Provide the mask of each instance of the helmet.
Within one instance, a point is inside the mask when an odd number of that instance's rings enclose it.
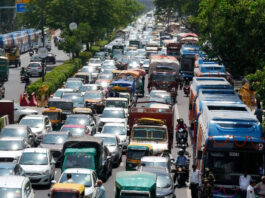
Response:
[[[184,124],[184,120],[181,118],[177,120],[178,124]]]
[[[180,149],[178,153],[178,155],[184,155],[184,150],[182,149]]]

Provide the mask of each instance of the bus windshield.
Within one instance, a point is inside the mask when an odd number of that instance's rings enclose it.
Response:
[[[166,130],[163,128],[156,128],[150,127],[152,128],[142,127],[137,128],[139,127],[133,129],[133,139],[148,139],[159,140],[163,140],[167,138]]]

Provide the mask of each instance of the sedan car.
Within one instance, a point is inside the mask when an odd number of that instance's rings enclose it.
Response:
[[[55,162],[49,150],[44,148],[29,148],[24,150],[20,158],[18,163],[19,163],[25,172],[25,174],[30,180],[32,184],[37,185],[45,185],[49,186],[54,178],[55,174]]]
[[[74,90],[75,91],[79,91],[79,90],[83,84],[82,79],[74,78],[68,78],[66,84],[65,83],[65,88],[70,88]]]
[[[26,148],[30,147],[26,142],[24,138],[12,137],[2,137],[4,138],[0,138],[0,162],[13,162],[14,160],[18,160],[22,154],[23,150]]]
[[[44,135],[43,140],[39,146],[41,148],[45,148],[50,149],[51,153],[53,157],[53,158],[58,165],[59,161],[58,161],[61,155],[61,150],[62,152],[64,142],[68,140],[72,136],[70,132],[61,132],[55,131],[57,132],[50,132]]]
[[[30,63],[26,69],[26,70],[30,76],[42,76],[42,71],[43,73],[42,68],[42,64],[39,62],[30,62]],[[46,69],[47,68],[44,68],[44,74]]]
[[[0,193],[1,197],[6,198],[34,198],[35,196],[34,191],[31,185],[30,181],[27,177],[19,176],[1,176],[0,179]]]
[[[56,98],[54,99],[58,98],[62,98],[63,93],[70,93],[76,91],[74,89],[70,88],[60,88],[62,89],[57,89],[56,91],[52,96],[52,98]]]
[[[172,197],[172,198],[176,197],[174,191],[174,183],[171,174],[169,173],[167,168],[157,167],[143,167],[141,170],[141,171],[146,172],[148,172],[156,174],[157,178],[156,187],[156,197],[160,198],[165,197]]]
[[[117,70],[116,66],[112,64],[104,64],[104,62],[101,68],[102,73],[104,70]]]
[[[129,139],[127,137],[127,126],[123,123],[106,123],[103,127],[102,131],[100,132],[103,134],[111,134],[116,135],[119,139],[120,143],[122,146],[122,148],[123,152],[127,151],[128,146],[129,142]]]
[[[81,93],[73,92],[71,93],[63,93],[62,95],[62,99],[68,99],[72,101],[73,103],[73,107],[75,108],[82,107],[80,108],[84,107],[84,98],[82,94]]]
[[[89,135],[89,131],[87,129],[85,125],[63,125],[60,131],[63,132],[70,132],[73,137],[83,137],[81,136]]]
[[[66,121],[65,120],[65,125],[85,125],[89,134],[92,135],[96,133],[96,125],[94,119],[91,115],[81,114],[71,114],[73,115],[68,115]]]
[[[98,113],[102,113],[102,112],[105,106],[104,103],[105,96],[104,98],[104,92],[102,91],[89,91],[85,93],[84,98],[85,102],[85,106],[93,109]]]
[[[82,86],[79,91],[83,96],[86,92],[91,91],[103,91],[103,89],[100,85],[94,84],[86,84],[82,85]]]
[[[15,175],[21,176],[25,176],[25,173],[21,166],[19,164],[11,162],[4,162],[0,163],[0,176]]]
[[[100,71],[98,67],[92,66],[84,66],[83,68],[82,66],[81,72],[85,72],[91,74],[91,81],[94,82],[95,82],[95,81],[97,78],[99,74],[99,70]]]
[[[33,133],[32,132],[29,126],[16,124],[12,124],[4,127],[1,132],[0,137],[17,137],[24,138],[28,145],[30,145],[32,147],[36,146],[36,135]]]
[[[90,169],[78,168],[69,168],[71,169],[66,169],[61,175],[59,179],[58,183],[66,183],[67,181],[67,175],[70,174],[71,174],[73,182],[79,184],[83,184],[85,187],[85,195],[86,197],[97,198],[99,195],[99,187],[95,184],[97,184],[97,176],[95,171]]]
[[[100,74],[98,77],[98,78],[95,83],[101,86],[105,89],[107,88],[111,81],[113,77],[113,75],[111,74]]]
[[[102,115],[99,119],[98,124],[98,131],[101,131],[105,123],[120,123],[127,124],[127,120],[125,112],[123,108],[116,108],[108,107],[104,109]]]
[[[100,69],[102,64],[102,61],[98,58],[91,58],[88,63],[89,66],[93,66],[96,67]]]
[[[43,115],[30,115],[23,117],[19,123],[20,124],[29,126],[34,134],[36,135],[37,140],[36,140],[38,143],[42,141],[43,135],[47,133],[48,132],[52,131],[52,126],[50,121],[48,117],[49,116]]]
[[[112,164],[116,167],[120,166],[119,165],[122,160],[122,145],[120,143],[119,139],[116,135],[110,134],[98,134],[100,133],[93,135],[102,139],[103,139],[103,143],[105,147],[106,146],[112,155]]]
[[[22,118],[27,115],[37,115],[38,113],[37,111],[32,109],[19,106],[17,103],[14,103],[14,121],[15,123],[20,121],[21,119]]]
[[[167,168],[169,172],[170,170],[171,172],[171,163],[170,159],[166,157],[152,156],[146,156],[141,158],[141,161],[140,166],[141,164],[140,170],[143,167],[160,167]]]

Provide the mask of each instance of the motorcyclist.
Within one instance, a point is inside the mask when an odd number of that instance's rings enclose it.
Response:
[[[187,128],[186,124],[185,124],[183,119],[181,118],[179,119],[177,119],[177,123],[178,123],[176,127],[176,131],[177,131],[181,128],[185,129],[187,132]]]
[[[186,76],[184,79],[184,86],[189,86],[190,84],[190,82],[188,78]]]
[[[26,71],[24,67],[23,66],[20,72],[21,77],[23,74],[25,77],[28,76],[28,72]]]
[[[178,155],[175,160],[175,165],[177,170],[179,166],[180,167],[184,167],[186,170],[185,169],[186,175],[186,180],[188,177],[188,160],[186,156],[184,155],[185,151],[182,149],[180,149],[178,153]],[[176,172],[174,175],[174,182],[176,182],[177,174]]]

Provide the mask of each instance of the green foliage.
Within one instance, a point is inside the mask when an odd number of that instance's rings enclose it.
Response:
[[[7,33],[13,31],[14,25],[14,20],[15,10],[13,9],[0,9],[0,34],[5,33]],[[1,0],[0,2],[0,6],[15,6],[15,0]]]
[[[85,65],[88,60],[92,57],[92,53],[91,52],[83,51],[85,52],[81,52],[79,55],[80,60],[81,58],[82,64],[83,65]]]
[[[0,118],[0,132],[3,127],[3,118]]]
[[[72,61],[67,61],[65,62],[61,65],[56,67],[50,72],[45,75],[45,81],[42,83],[41,79],[38,80],[31,84],[27,87],[27,91],[29,95],[34,92],[36,93],[39,98],[40,96],[40,87],[41,89],[42,85],[46,85],[48,88],[47,94],[48,96],[55,92],[58,88],[60,88],[65,81],[75,73],[82,67],[82,64],[81,59],[76,59]]]
[[[204,48],[207,53],[211,56],[219,56],[224,64],[228,66],[233,76],[239,76],[254,72],[259,68],[263,68],[265,61],[264,53],[265,49],[264,45],[265,41],[264,32],[265,34],[265,14],[264,10],[265,6],[265,0],[259,0],[254,1],[244,0],[202,0],[200,4],[199,15],[191,20],[193,23],[199,26],[199,31],[200,39],[202,43],[210,43],[211,45],[205,45]]]

